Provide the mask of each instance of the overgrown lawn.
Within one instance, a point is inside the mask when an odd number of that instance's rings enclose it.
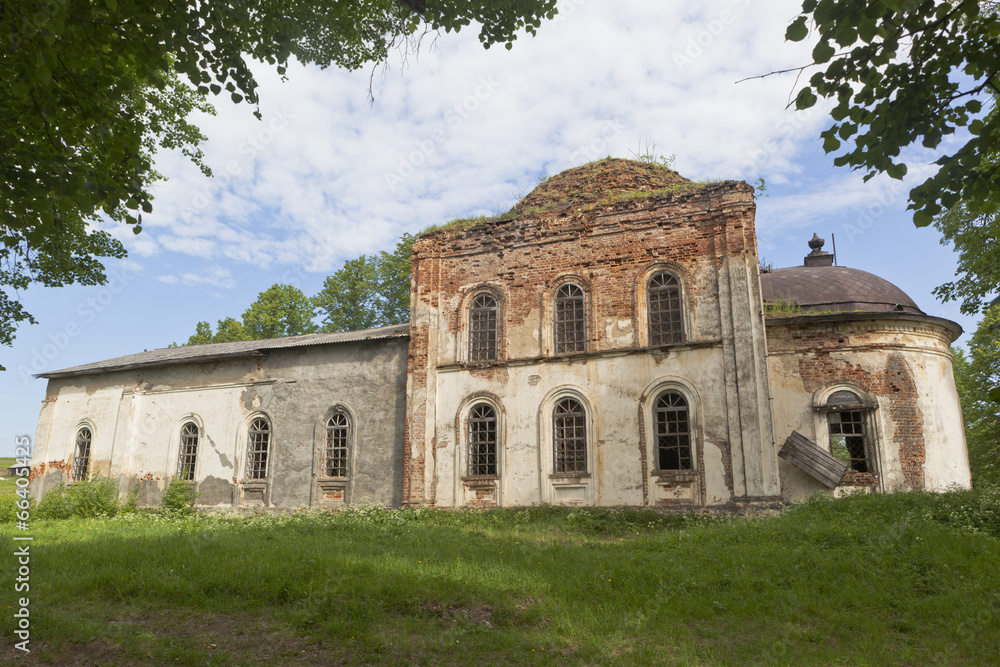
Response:
[[[435,665],[500,664],[984,664],[1000,655],[1000,491],[943,494],[909,494],[817,500],[769,517],[718,519],[699,516],[664,516],[650,511],[537,508],[474,512],[368,508],[335,514],[305,513],[240,518],[133,513],[110,518],[34,522],[31,527],[31,664],[173,664],[206,665],[416,664]],[[14,581],[13,529],[0,526],[5,548],[0,564],[4,582]],[[12,653],[13,622],[4,618],[5,659]],[[14,607],[13,585],[6,585],[0,604]]]

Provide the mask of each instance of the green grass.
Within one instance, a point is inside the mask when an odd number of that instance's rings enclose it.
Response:
[[[247,518],[150,514],[33,523],[31,587],[32,658],[40,664],[175,664],[196,665],[335,664],[510,665],[979,664],[994,662],[1000,651],[1000,491],[975,491],[940,495],[906,494],[811,501],[779,514],[757,519],[666,516],[647,511],[534,508],[474,512],[368,508],[337,514],[301,513]],[[0,525],[2,580],[14,581],[13,529]],[[0,604],[14,606],[13,586],[6,586]],[[0,630],[10,638],[14,626],[8,613]]]
[[[6,477],[7,469],[16,463],[16,458],[10,457],[0,457],[0,497],[8,495],[14,494],[16,490],[16,477]]]

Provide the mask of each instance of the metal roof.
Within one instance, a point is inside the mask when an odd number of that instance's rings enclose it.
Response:
[[[266,353],[273,350],[381,339],[409,337],[409,324],[390,326],[356,331],[312,334],[270,339],[207,344],[162,348],[123,356],[103,361],[38,374],[34,377],[51,378],[101,373],[153,366],[162,366],[204,362],[218,359],[251,356]]]
[[[900,312],[914,314],[924,314],[907,294],[891,283],[873,274],[861,270],[839,266],[798,266],[769,271],[760,275],[762,295],[765,302],[775,303],[779,301],[794,302],[803,311],[851,311]]]

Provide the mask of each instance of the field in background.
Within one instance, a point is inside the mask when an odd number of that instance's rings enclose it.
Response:
[[[12,457],[0,457],[0,496],[2,496],[14,493],[16,489],[16,477],[6,477],[7,469],[16,463],[16,459]]]
[[[776,515],[751,519],[661,515],[650,511],[537,508],[469,512],[367,507],[337,514],[304,513],[246,518],[129,513],[112,518],[33,522],[31,526],[31,654],[18,664],[239,665],[493,665],[983,664],[997,661],[1000,645],[1000,491],[974,491],[939,495],[905,494],[811,501]],[[2,581],[14,581],[13,526],[0,525]],[[6,614],[2,622],[4,662],[12,653],[13,619]],[[10,584],[0,593],[0,606],[16,604]]]

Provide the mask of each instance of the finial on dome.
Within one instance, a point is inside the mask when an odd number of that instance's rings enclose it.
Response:
[[[807,242],[812,251],[804,258],[804,266],[812,267],[821,266],[832,266],[834,257],[833,254],[822,250],[823,245],[825,244],[825,239],[818,237],[818,234],[814,233],[813,238]]]

